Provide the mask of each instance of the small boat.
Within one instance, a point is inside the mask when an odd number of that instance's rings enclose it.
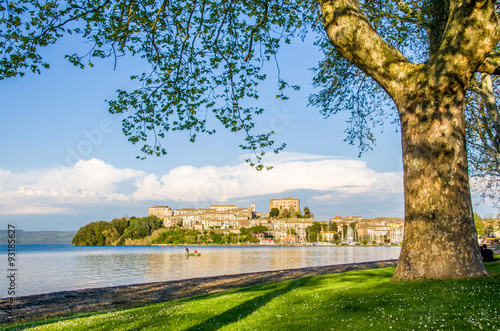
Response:
[[[186,254],[186,256],[201,256],[201,253],[188,253],[190,254]]]

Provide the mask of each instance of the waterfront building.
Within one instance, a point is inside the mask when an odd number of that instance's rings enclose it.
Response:
[[[230,232],[238,233],[241,228],[249,228],[255,226],[264,226],[269,229],[266,233],[273,236],[278,242],[287,243],[297,243],[311,241],[307,237],[307,228],[315,223],[314,218],[256,218],[258,214],[255,210],[255,203],[246,208],[240,208],[235,205],[212,205],[207,209],[184,208],[173,210],[167,206],[155,206],[149,208],[149,215],[163,219],[164,227],[183,227],[200,231],[207,229],[219,229]],[[361,242],[365,240],[371,242],[401,243],[403,239],[404,229],[404,220],[400,218],[384,218],[364,219],[359,216],[336,216],[329,219],[329,224],[324,221],[318,222],[321,226],[321,230],[316,239],[327,242],[334,242],[337,234],[341,239],[339,240]],[[284,199],[270,199],[270,207],[283,209],[300,210],[299,200],[291,197]],[[332,222],[336,222],[338,231],[334,231],[330,226]],[[343,233],[345,224],[347,231]]]
[[[277,238],[281,238],[287,234],[291,234],[293,229],[298,237],[299,241],[305,241],[306,235],[306,231],[307,227],[312,226],[315,220],[311,218],[302,219],[296,218],[291,218],[287,219],[272,219],[271,228],[276,231]]]
[[[297,235],[291,234],[287,234],[281,237],[281,243],[286,244],[295,244],[299,243],[299,238]]]
[[[335,235],[338,235],[338,232],[336,231],[324,231],[323,233],[322,231],[323,241],[328,242],[334,242],[335,240]]]
[[[402,242],[404,233],[404,219],[400,218],[383,218],[379,218],[371,219],[364,219],[357,224],[357,228],[358,236],[361,240],[365,240],[369,242],[375,241],[380,243],[381,242],[385,242],[398,243]]]

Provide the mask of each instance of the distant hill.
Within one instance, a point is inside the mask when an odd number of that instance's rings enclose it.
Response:
[[[76,231],[25,231],[16,229],[16,244],[71,244],[72,240],[76,233]],[[8,234],[8,230],[0,230],[0,244],[7,244]]]

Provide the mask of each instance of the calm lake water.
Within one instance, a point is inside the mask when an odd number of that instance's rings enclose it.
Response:
[[[103,247],[74,247],[70,245],[16,245],[16,296],[38,294],[59,291],[132,284],[241,273],[330,265],[391,259],[399,258],[400,247],[319,246],[305,247],[261,247],[193,246],[189,247],[192,253],[196,248],[202,255],[198,257],[185,257],[185,246]],[[8,284],[7,245],[0,245],[3,257],[4,273],[0,293],[1,297],[7,297]]]

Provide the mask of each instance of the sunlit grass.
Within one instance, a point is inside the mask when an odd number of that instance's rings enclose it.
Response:
[[[75,317],[17,326],[10,329],[53,330],[271,330],[424,330],[500,330],[500,262],[487,263],[487,268],[493,276],[473,279],[405,282],[389,283],[395,268],[378,269],[297,279],[193,298],[180,300],[138,308],[81,317]]]

